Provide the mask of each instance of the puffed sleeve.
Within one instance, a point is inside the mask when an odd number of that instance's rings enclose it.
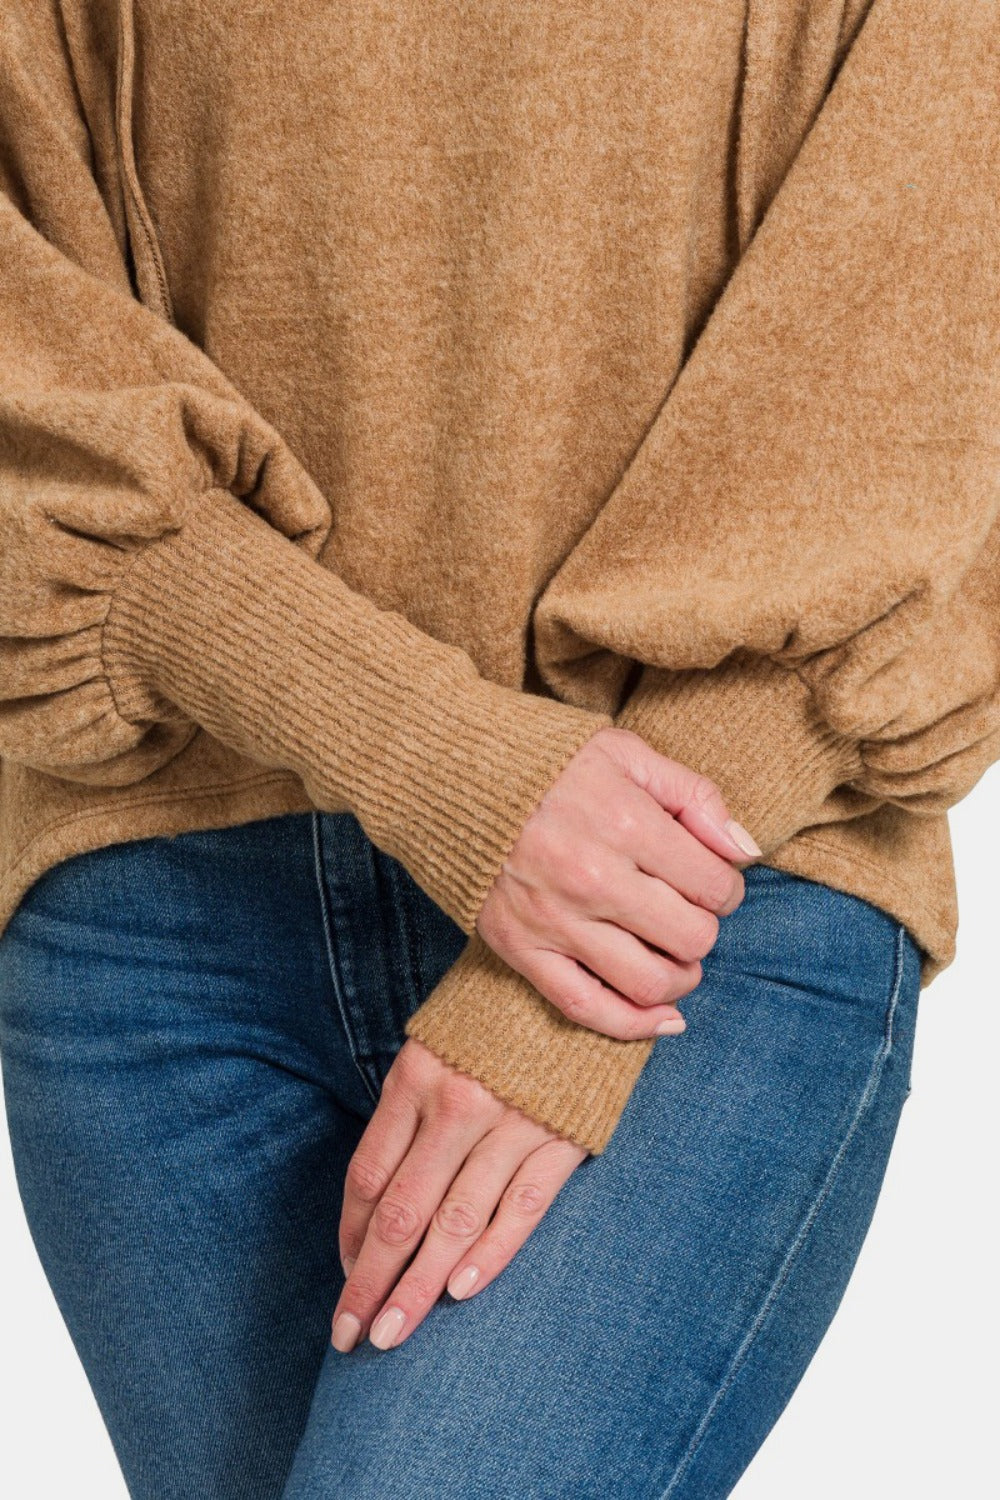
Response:
[[[767,856],[804,827],[863,815],[886,803],[934,817],[964,796],[1000,754],[1000,32],[996,7],[939,0],[848,0],[832,81],[809,55],[839,7],[779,7],[748,0],[748,64],[735,175],[742,254],[680,373],[615,490],[540,597],[535,614],[536,655],[542,676],[567,702],[619,704],[615,723],[714,780]],[[474,935],[462,956],[410,1020],[406,1031],[540,1121],[596,1153],[605,1149],[654,1044],[612,1039],[573,1024]],[[510,1040],[502,1053],[491,1040],[498,1023]]]
[[[609,718],[483,679],[466,651],[428,636],[397,611],[382,611],[319,561],[333,522],[332,506],[284,440],[155,301],[135,292],[121,231],[99,179],[53,0],[8,0],[0,27],[0,755],[61,778],[116,787],[142,781],[171,761],[201,728],[267,766],[296,771],[319,808],[353,810],[374,841],[401,860],[423,887],[467,932],[520,827],[567,760]]]
[[[748,246],[625,474],[537,603],[536,638],[541,674],[566,700],[585,705],[596,683],[622,690],[616,722],[715,779],[766,852],[844,805],[862,813],[889,801],[917,815],[938,815],[963,797],[1000,753],[1000,221],[996,184],[1000,149],[1000,26],[995,8],[930,0],[872,0],[836,78],[771,198],[760,188],[773,172],[774,121],[760,97],[748,102],[739,163]]]

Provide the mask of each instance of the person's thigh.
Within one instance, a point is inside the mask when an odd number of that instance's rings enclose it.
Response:
[[[527,1244],[497,1279],[464,1303],[442,1297],[416,1332],[395,1349],[380,1351],[366,1341],[346,1356],[329,1347],[284,1500],[459,1500],[607,1500],[714,1500],[727,1495],[787,1403],[838,1307],[872,1217],[909,1081],[919,987],[919,951],[907,930],[883,911],[849,894],[757,864],[746,871],[746,899],[723,924],[699,986],[683,1003],[688,1029],[658,1042],[606,1151],[581,1163]]]
[[[272,1500],[281,1494],[329,1338],[330,1315],[343,1281],[336,1244],[345,1166],[371,1111],[371,1091],[345,1039],[330,964],[312,815],[303,813],[227,829],[115,845],[65,861],[46,872],[28,892],[0,942],[0,1039],[6,1107],[19,1189],[38,1253],[100,1407],[132,1495],[144,1500]]]

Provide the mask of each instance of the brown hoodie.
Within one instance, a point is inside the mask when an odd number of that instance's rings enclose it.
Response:
[[[605,1147],[653,1043],[620,1042],[571,1023],[485,945],[474,925],[483,899],[529,813],[581,743],[613,721],[714,779],[771,864],[865,897],[907,924],[923,949],[925,984],[953,959],[957,916],[947,813],[1000,755],[1000,212],[1000,15],[990,0],[475,0],[377,0],[355,8],[301,0],[290,19],[265,0],[4,0],[0,44],[0,931],[31,882],[59,859],[113,842],[317,808],[350,811],[469,935],[467,949],[407,1025],[410,1034],[532,1116],[597,1152]]]

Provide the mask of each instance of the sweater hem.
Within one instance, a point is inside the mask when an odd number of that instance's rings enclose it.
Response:
[[[182,790],[159,791],[128,799],[115,798],[113,813],[129,815],[118,836],[108,836],[106,804],[60,816],[42,826],[20,850],[0,878],[0,938],[29,887],[52,865],[77,854],[136,839],[226,827],[286,813],[315,810],[315,804],[295,775],[283,771],[263,772],[234,781],[214,781]],[[894,880],[886,866],[867,859],[857,851],[847,854],[818,830],[803,830],[758,862],[829,885],[864,898],[906,925],[922,951],[921,988],[925,988],[955,959],[956,945],[951,924],[917,899],[912,890]],[[178,830],[178,814],[184,809],[184,829]]]
[[[181,790],[170,789],[125,799],[117,797],[112,805],[105,803],[57,817],[39,828],[19,851],[0,879],[0,940],[29,888],[50,868],[70,857],[138,839],[229,827],[282,814],[314,810],[314,804],[296,777],[282,771],[261,773],[237,780],[214,781]],[[121,818],[120,832],[109,834],[108,813]]]
[[[912,890],[896,881],[885,866],[868,859],[857,851],[847,854],[819,832],[802,831],[769,855],[754,862],[810,879],[860,897],[905,925],[921,951],[921,989],[925,989],[953,961],[956,951],[955,933],[951,924],[916,898]]]

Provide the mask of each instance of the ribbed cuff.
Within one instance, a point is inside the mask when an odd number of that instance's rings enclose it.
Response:
[[[569,1020],[522,976],[501,960],[476,932],[458,958],[417,1011],[407,1021],[405,1034],[424,1043],[447,1063],[476,1078],[499,1097],[539,1123],[596,1155],[605,1149],[654,1044],[653,1040],[627,1041],[611,1038]]]
[[[640,734],[654,749],[710,777],[718,784],[733,816],[745,824],[767,856],[807,825],[836,820],[872,805],[845,787],[862,767],[857,743],[832,731],[816,713],[809,687],[795,672],[766,659],[739,653],[716,668],[672,672],[647,666],[614,724]],[[522,976],[510,968],[475,934],[457,961],[407,1023],[406,1031],[455,1067],[478,1078],[498,1096],[546,1126],[596,1154],[606,1147],[654,1044],[652,1040],[624,1042],[571,1023]]]
[[[749,830],[766,856],[806,826],[842,817],[853,796],[858,812],[873,806],[871,798],[859,803],[848,784],[863,771],[859,742],[834,731],[817,712],[809,685],[793,670],[741,650],[714,668],[674,671],[648,666],[614,721],[617,727],[633,730],[659,752],[711,778],[719,787],[733,816]],[[833,795],[848,788],[839,801]]]
[[[142,548],[124,571],[104,626],[103,660],[120,714],[129,720],[176,718],[177,707],[221,741],[267,766],[295,771],[319,809],[352,811],[376,846],[399,859],[430,897],[468,933],[522,826],[564,766],[609,717],[482,679],[467,652],[427,635],[396,611],[382,611],[227,490],[214,487],[198,498],[181,527]]]

